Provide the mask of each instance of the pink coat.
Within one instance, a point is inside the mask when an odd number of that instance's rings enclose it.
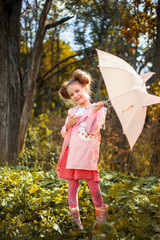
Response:
[[[66,126],[68,118],[68,116],[65,123],[65,124],[62,129],[61,133],[64,138],[62,149],[59,160],[57,169],[59,169],[60,163],[67,146],[68,146],[69,143],[69,153],[68,155],[66,169],[74,169],[93,170],[97,170],[97,165],[99,157],[100,134],[99,132],[101,128],[105,121],[106,113],[105,108],[103,108],[95,113],[94,114],[92,108],[88,109],[84,110],[83,114],[75,125],[67,131],[66,130]],[[67,112],[72,115],[76,113],[78,106],[74,107]]]

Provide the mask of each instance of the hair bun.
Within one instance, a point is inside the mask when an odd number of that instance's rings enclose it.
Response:
[[[72,76],[73,78],[74,79],[82,84],[86,85],[90,83],[91,82],[91,78],[90,74],[86,72],[79,69],[78,69],[75,71],[74,72]]]
[[[67,91],[67,86],[68,82],[67,82],[63,83],[63,84],[60,89],[59,93],[62,97],[66,99],[70,99],[70,97]]]

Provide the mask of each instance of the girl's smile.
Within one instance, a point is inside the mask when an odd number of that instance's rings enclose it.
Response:
[[[88,87],[84,86],[77,81],[76,81],[72,83],[67,87],[67,91],[71,99],[74,103],[79,105],[81,107],[88,107],[90,105],[90,101],[89,101],[87,92],[87,88]]]

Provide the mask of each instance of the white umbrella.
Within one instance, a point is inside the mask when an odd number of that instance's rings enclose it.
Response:
[[[145,82],[155,73],[147,73],[140,76],[135,71],[127,62],[120,58],[111,54],[105,52],[97,49],[98,56],[99,60],[99,67],[101,72],[108,92],[109,98],[115,110],[123,128],[123,132],[126,136],[128,140],[131,149],[132,149],[138,138],[143,128],[146,116],[147,106],[153,104],[160,103],[160,97],[153,95],[147,93]]]

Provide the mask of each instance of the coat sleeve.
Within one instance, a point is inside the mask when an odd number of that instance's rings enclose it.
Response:
[[[88,134],[95,134],[99,132],[101,127],[102,127],[105,122],[106,115],[107,109],[103,107],[103,108],[96,112],[97,113],[91,112],[89,115],[86,122],[86,130]]]
[[[62,137],[65,138],[66,134],[67,136],[68,131],[66,129],[66,125],[68,120],[68,116],[65,122],[65,125],[62,127],[61,132]]]
[[[66,135],[70,132],[72,128],[70,128],[67,132],[66,127],[68,120],[68,115],[65,122],[65,123],[61,130],[61,134],[64,139]],[[67,112],[70,113],[70,110]]]

